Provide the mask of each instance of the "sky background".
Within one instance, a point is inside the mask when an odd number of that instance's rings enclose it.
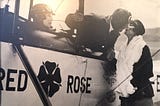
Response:
[[[94,0],[95,2],[92,2],[93,0],[86,0],[86,5],[89,4],[86,7],[87,13],[92,11],[92,9],[94,13],[98,13],[103,15],[112,14],[113,11],[118,8],[122,8],[126,9],[132,13],[133,18],[137,18],[143,21],[146,27],[160,27],[160,0],[99,0],[100,2],[96,2],[97,0]]]
[[[111,15],[115,9],[119,8],[123,8],[126,9],[132,13],[133,18],[137,18],[141,20],[147,28],[151,28],[160,27],[160,0],[120,0],[98,0],[100,1],[94,0],[85,0],[85,14],[95,13],[96,14],[103,16]],[[64,21],[68,13],[74,13],[78,8],[78,4],[79,0],[34,0],[34,4],[37,3],[45,3],[49,5],[53,10],[56,14],[54,17],[55,20],[62,20]],[[28,13],[29,1],[29,0],[21,0],[20,14],[27,18]],[[9,0],[9,4],[12,5],[14,5],[15,0]],[[0,0],[2,2],[1,5],[5,4],[8,0]],[[11,6],[11,10],[13,10],[13,7],[15,6]]]

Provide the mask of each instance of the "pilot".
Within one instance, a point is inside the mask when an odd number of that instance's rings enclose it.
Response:
[[[31,8],[29,13],[30,19],[30,20],[25,22],[22,26],[22,32],[21,30],[23,37],[23,42],[28,44],[32,45],[36,44],[39,45],[43,43],[45,43],[46,45],[47,42],[43,40],[51,39],[49,38],[49,34],[50,36],[51,32],[55,32],[55,28],[54,30],[52,26],[53,16],[54,14],[51,8],[49,8],[49,6],[45,4],[36,4],[32,7]],[[48,43],[47,45],[49,45]]]
[[[54,30],[52,26],[53,16],[54,14],[52,10],[48,5],[44,4],[37,4],[35,5],[31,8],[30,13],[29,13],[34,25],[34,27],[36,27],[38,29],[45,31],[49,31]]]
[[[52,26],[53,16],[54,14],[52,10],[47,6],[49,5],[43,4],[37,4],[32,7],[31,8],[29,13],[30,15],[30,21],[26,21],[24,24],[21,33],[22,31],[22,43],[35,46],[49,48],[55,48],[59,50],[66,50],[66,49],[70,51],[74,51],[74,49],[70,46],[72,46],[70,42],[69,42],[67,38],[67,34],[65,33],[56,31]]]

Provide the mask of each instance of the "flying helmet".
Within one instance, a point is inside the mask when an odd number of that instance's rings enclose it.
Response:
[[[33,6],[30,11],[30,17],[33,18],[33,21],[42,20],[44,20],[46,18],[46,14],[50,14],[54,15],[53,11],[52,10],[48,5],[44,4],[37,4]]]

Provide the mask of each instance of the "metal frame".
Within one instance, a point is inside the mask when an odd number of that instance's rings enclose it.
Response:
[[[30,77],[33,84],[36,89],[36,90],[38,93],[40,98],[44,105],[45,106],[52,106],[52,105],[49,99],[48,98],[48,97],[42,87],[40,82],[36,76],[36,74],[35,74],[33,69],[30,64],[23,50],[20,45],[14,45],[15,48],[22,62]]]
[[[18,54],[30,78],[38,94],[44,106],[52,106],[52,105],[49,99],[42,86],[35,73],[34,72],[34,71],[28,59],[21,46],[22,44],[18,42],[15,42],[13,39],[13,42],[11,38],[11,41],[7,41],[5,42],[9,42],[13,44],[13,46]],[[19,14],[20,2],[20,0],[16,0],[15,3],[14,16],[12,30],[12,35],[10,35],[14,38],[13,36],[15,36],[15,32],[17,27],[15,26],[17,26],[17,22]],[[78,8],[80,12],[84,14],[84,0],[79,0],[79,8]],[[33,0],[30,0],[30,9],[33,5]],[[1,106],[1,91],[0,93],[0,106]],[[29,13],[28,19],[30,20],[30,15]],[[1,64],[1,59],[0,62]],[[0,46],[1,48],[1,44]]]
[[[38,93],[41,100],[44,105],[45,106],[52,106],[52,105],[48,97],[43,89],[43,88],[41,84],[36,76],[36,74],[35,74],[33,69],[30,64],[21,46],[22,45],[17,44],[13,44],[15,49],[16,49],[17,52],[24,66],[28,73],[35,88],[37,92]],[[14,33],[16,29],[16,22],[18,19],[19,14],[20,0],[16,0],[15,7],[15,11],[13,12],[15,12],[14,16],[13,25],[12,32],[12,36],[15,36]],[[32,6],[33,2],[33,0],[31,0],[30,3],[30,7]]]

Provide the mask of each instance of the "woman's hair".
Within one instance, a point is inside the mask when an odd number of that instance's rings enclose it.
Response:
[[[137,34],[135,35],[143,35],[145,33],[145,29],[143,24],[139,19],[138,21],[137,19],[132,21],[131,20],[130,25],[136,27],[132,30]]]
[[[127,24],[129,23],[129,18],[131,15],[131,13],[124,9],[118,8],[120,9],[116,9],[113,13],[111,19],[112,17],[111,22],[111,24],[114,29],[117,30],[121,29],[122,28]]]

